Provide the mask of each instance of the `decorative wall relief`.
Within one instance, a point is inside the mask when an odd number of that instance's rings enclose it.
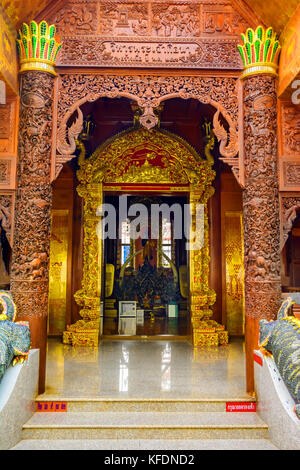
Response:
[[[176,4],[167,2],[165,3],[162,2],[158,4],[152,4],[152,19],[151,30],[153,36],[162,37],[195,37],[200,35],[200,4],[188,4],[188,1],[183,4],[178,3]]]
[[[300,212],[300,194],[298,197],[296,192],[296,194],[286,195],[281,196],[281,229],[282,227],[281,234],[281,250],[286,243],[289,234],[292,229],[295,220],[297,216]]]
[[[300,111],[298,107],[290,105],[282,105],[281,109],[282,111],[282,151],[284,156],[291,155],[291,156],[300,155]]]
[[[101,25],[100,30],[100,34],[104,36],[142,36],[149,35],[148,5],[143,2],[135,3],[126,3],[126,4],[107,2],[100,4],[100,21]]]
[[[281,102],[280,106],[281,140],[279,162],[280,189],[283,191],[300,191],[300,110],[298,106],[294,106],[289,102]]]
[[[6,230],[8,239],[12,246],[13,232],[13,221],[14,213],[15,197],[14,193],[8,192],[0,192],[0,219],[2,227]]]
[[[63,40],[64,46],[58,64],[68,66],[118,67],[122,66],[139,67],[188,67],[241,69],[242,65],[237,49],[238,34],[248,26],[248,22],[243,16],[243,10],[239,11],[228,3],[217,2],[212,4],[200,1],[196,3],[192,0],[170,2],[133,0],[124,2],[101,0],[88,1],[81,0],[70,0],[55,13],[50,12],[48,20],[58,26],[58,30]]]
[[[17,98],[8,98],[6,105],[0,105],[0,152],[5,153],[16,154],[16,140],[17,104]]]
[[[15,189],[16,171],[16,158],[17,157],[4,155],[0,157],[0,189]]]
[[[234,9],[232,7],[230,4],[207,4],[203,5],[202,28],[203,33],[210,36],[216,36],[225,35],[223,36],[237,35],[246,30],[249,25],[246,20],[241,14]]]
[[[97,2],[83,2],[76,3],[66,2],[66,5],[59,9],[55,15],[53,23],[57,26],[57,30],[59,34],[65,36],[74,35],[94,35],[97,31],[97,24],[100,22],[97,14]]]

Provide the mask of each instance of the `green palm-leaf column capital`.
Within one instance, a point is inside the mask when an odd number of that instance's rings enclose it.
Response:
[[[272,27],[266,29],[262,26],[258,26],[255,31],[251,28],[248,28],[245,34],[241,34],[243,42],[243,44],[237,46],[243,60],[244,70],[241,77],[242,79],[248,76],[260,74],[268,74],[277,76],[279,54],[281,49],[277,36]]]
[[[43,71],[51,74],[56,75],[55,69],[55,65],[57,57],[62,45],[56,38],[56,29],[55,25],[50,25],[50,27],[46,21],[43,21],[39,24],[32,20],[28,26],[25,22],[18,34],[17,45],[19,53],[21,68],[20,72],[22,73],[31,70]]]

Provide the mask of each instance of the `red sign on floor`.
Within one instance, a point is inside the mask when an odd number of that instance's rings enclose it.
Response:
[[[37,402],[37,406],[36,411],[39,412],[67,412],[67,402]]]
[[[226,405],[226,411],[229,412],[256,412],[256,403],[254,402],[227,402]]]

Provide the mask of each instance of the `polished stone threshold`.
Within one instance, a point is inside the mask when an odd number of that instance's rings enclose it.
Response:
[[[101,341],[98,348],[75,348],[62,344],[60,339],[50,338],[48,344],[46,390],[44,397],[50,397],[54,399],[86,399],[96,398],[115,399],[151,399],[163,400],[216,399],[224,400],[245,399],[250,399],[246,392],[245,367],[245,349],[243,340],[239,338],[232,338],[228,346],[223,346],[204,349],[194,349],[188,341],[166,339],[153,341],[132,339],[128,341],[122,339],[117,341],[105,339]]]

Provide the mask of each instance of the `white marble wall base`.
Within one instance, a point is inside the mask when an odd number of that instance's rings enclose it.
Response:
[[[39,354],[39,350],[31,350],[27,361],[22,364],[18,364],[14,367],[10,366],[7,370],[0,384],[0,450],[6,450],[16,445],[22,439],[22,426],[30,419],[34,412],[34,402],[37,395],[38,389]]]
[[[285,450],[300,450],[300,422],[293,410],[295,403],[291,396],[280,375],[272,357],[264,357],[260,351],[254,351],[262,360],[262,366],[254,361],[255,377],[255,382],[257,401],[257,411],[262,419],[269,427],[269,438],[279,448]]]

